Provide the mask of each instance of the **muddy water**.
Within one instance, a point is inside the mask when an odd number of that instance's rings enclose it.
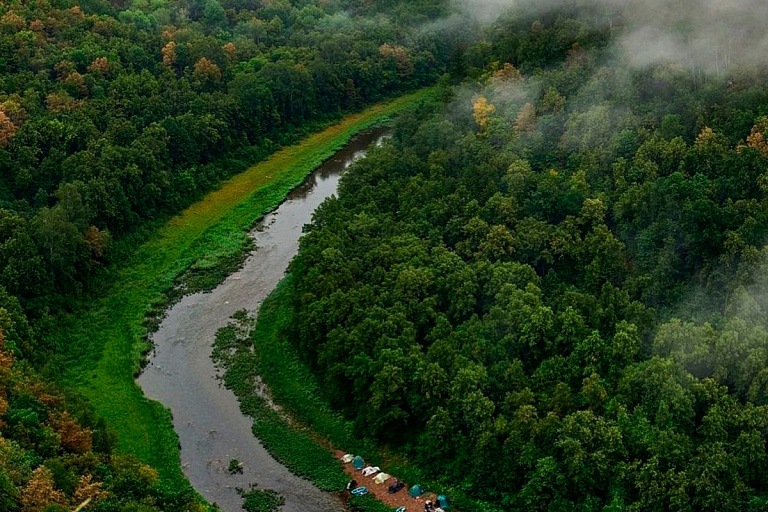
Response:
[[[230,276],[212,292],[189,295],[172,307],[152,339],[157,347],[138,382],[147,396],[160,402],[172,410],[174,426],[180,440],[182,469],[194,487],[211,503],[216,503],[227,512],[240,512],[242,501],[235,488],[246,488],[254,482],[262,489],[274,489],[285,497],[284,512],[334,512],[344,509],[337,497],[321,491],[308,482],[294,475],[272,458],[252,434],[250,419],[242,414],[235,395],[221,385],[210,357],[215,334],[237,310],[245,309],[254,312],[283,277],[289,262],[297,252],[303,225],[309,222],[314,211],[324,200],[336,192],[340,175],[353,161],[363,156],[369,145],[379,143],[386,135],[386,129],[380,128],[362,134],[323,165],[301,186],[292,192],[276,211],[266,216],[252,233],[256,248],[240,271]],[[232,458],[244,463],[243,474],[230,475],[227,467]]]

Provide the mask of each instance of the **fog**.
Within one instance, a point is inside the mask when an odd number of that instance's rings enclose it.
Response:
[[[474,18],[478,24],[492,24],[500,18],[535,20],[567,9],[571,14],[576,8],[580,17],[599,28],[612,27],[610,48],[600,53],[591,78],[569,96],[566,129],[560,140],[551,140],[565,152],[591,151],[595,153],[624,129],[634,129],[640,121],[632,112],[633,98],[620,96],[635,90],[632,81],[645,72],[663,74],[668,70],[692,74],[696,84],[717,76],[726,81],[743,69],[757,76],[768,63],[768,0],[456,0],[456,5],[465,18]],[[698,378],[712,377],[743,399],[757,400],[768,395],[768,376],[762,378],[768,363],[768,248],[763,248],[759,264],[737,279],[733,278],[718,288],[708,284],[693,285],[666,311],[654,338],[651,354],[673,359]],[[513,80],[489,80],[459,88],[447,114],[451,120],[471,118],[472,105],[481,95],[486,96],[494,108],[492,117],[505,119],[509,127],[528,102],[538,105],[545,90],[539,76],[534,74]],[[724,269],[712,275],[728,275],[729,269]]]
[[[455,0],[459,10],[467,16],[472,16],[481,22],[488,23],[511,11],[531,13],[541,15],[564,9],[581,9],[589,12],[596,22],[624,28],[617,32],[616,48],[628,65],[639,68],[662,64],[675,64],[700,72],[719,75],[736,65],[764,65],[768,60],[768,31],[765,26],[768,19],[768,1],[764,0]]]

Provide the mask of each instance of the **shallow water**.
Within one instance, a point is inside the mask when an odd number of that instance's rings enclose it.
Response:
[[[266,216],[252,233],[257,248],[248,258],[241,270],[231,275],[213,291],[186,296],[171,308],[153,337],[155,349],[138,382],[147,396],[160,402],[172,410],[174,426],[180,440],[182,469],[192,484],[209,502],[216,503],[227,512],[240,512],[242,501],[235,487],[245,488],[254,483],[263,489],[273,489],[286,497],[283,512],[326,512],[343,510],[343,506],[337,496],[321,491],[308,482],[294,475],[272,458],[251,432],[252,420],[241,413],[235,395],[222,386],[210,356],[216,331],[227,324],[232,314],[243,309],[254,312],[282,279],[290,261],[297,253],[303,226],[311,221],[312,214],[323,201],[336,192],[341,174],[353,161],[363,156],[370,145],[381,142],[386,136],[386,128],[376,128],[360,135],[319,168],[272,213]],[[227,467],[232,458],[244,463],[243,474],[230,475]]]

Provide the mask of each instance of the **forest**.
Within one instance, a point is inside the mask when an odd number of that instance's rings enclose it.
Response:
[[[343,177],[338,197],[320,206],[291,267],[293,321],[283,334],[307,360],[334,406],[354,422],[357,433],[404,454],[438,481],[512,511],[758,511],[768,506],[766,437],[768,433],[768,345],[766,283],[768,90],[764,63],[750,55],[750,47],[765,32],[749,24],[718,43],[707,26],[701,31],[684,25],[697,2],[655,2],[655,14],[607,9],[608,2],[582,2],[579,9],[520,8],[502,16],[462,53],[463,82],[445,88],[440,101],[400,118],[392,142],[373,153]],[[669,49],[657,61],[621,46],[643,35],[639,25],[657,28],[684,27],[693,42],[680,63]],[[720,26],[745,22],[743,11],[719,19]],[[765,9],[753,3],[755,19],[764,20]]]
[[[54,380],[62,365],[58,355],[70,349],[54,338],[63,315],[74,314],[113,282],[113,273],[158,226],[228,178],[279,149],[370,104],[434,83],[449,67],[460,41],[416,28],[448,11],[442,0],[368,2],[364,0],[297,1],[279,0],[14,0],[0,4],[0,335],[0,509],[11,511],[71,510],[90,498],[88,510],[196,510],[204,506],[191,486],[169,487],[155,469],[115,449],[114,426],[97,417],[87,401]]]
[[[199,505],[191,488],[175,489],[160,484],[157,471],[133,457],[114,452],[115,438],[103,420],[94,418],[87,406],[75,397],[67,396],[16,360],[12,352],[3,347],[0,351],[0,467],[0,508],[5,511],[25,510],[30,511],[66,512],[87,501],[103,511],[139,510],[149,512],[165,510],[203,510]]]
[[[298,350],[334,408],[354,424],[354,433],[421,467],[431,480],[503,511],[759,511],[768,508],[768,280],[768,85],[765,81],[768,5],[758,0],[377,0],[13,0],[0,4],[0,510],[31,512],[69,511],[85,502],[95,511],[205,510],[192,486],[170,487],[156,469],[116,449],[115,431],[83,397],[54,380],[65,340],[55,335],[60,322],[109,288],[113,273],[158,226],[248,166],[361,108],[436,83],[437,97],[397,118],[392,139],[346,172],[338,194],[317,209],[286,282],[292,318],[279,337]]]
[[[78,298],[98,268],[120,256],[120,240],[152,220],[164,218],[194,201],[224,178],[319,125],[376,100],[432,82],[445,71],[453,50],[447,41],[408,28],[441,13],[441,2],[323,2],[183,0],[122,2],[53,0],[34,2],[6,2],[0,9],[0,70],[0,217],[0,286],[18,299],[30,316],[44,316]]]

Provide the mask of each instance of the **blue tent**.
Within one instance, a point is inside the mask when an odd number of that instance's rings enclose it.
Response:
[[[445,495],[438,495],[436,499],[437,502],[440,508],[447,510],[450,508],[450,503],[448,499]]]
[[[409,491],[409,495],[414,498],[422,495],[423,493],[421,486],[417,484],[411,487]]]
[[[353,459],[352,464],[356,469],[361,470],[364,466],[365,465],[364,461],[362,457],[358,455]]]

